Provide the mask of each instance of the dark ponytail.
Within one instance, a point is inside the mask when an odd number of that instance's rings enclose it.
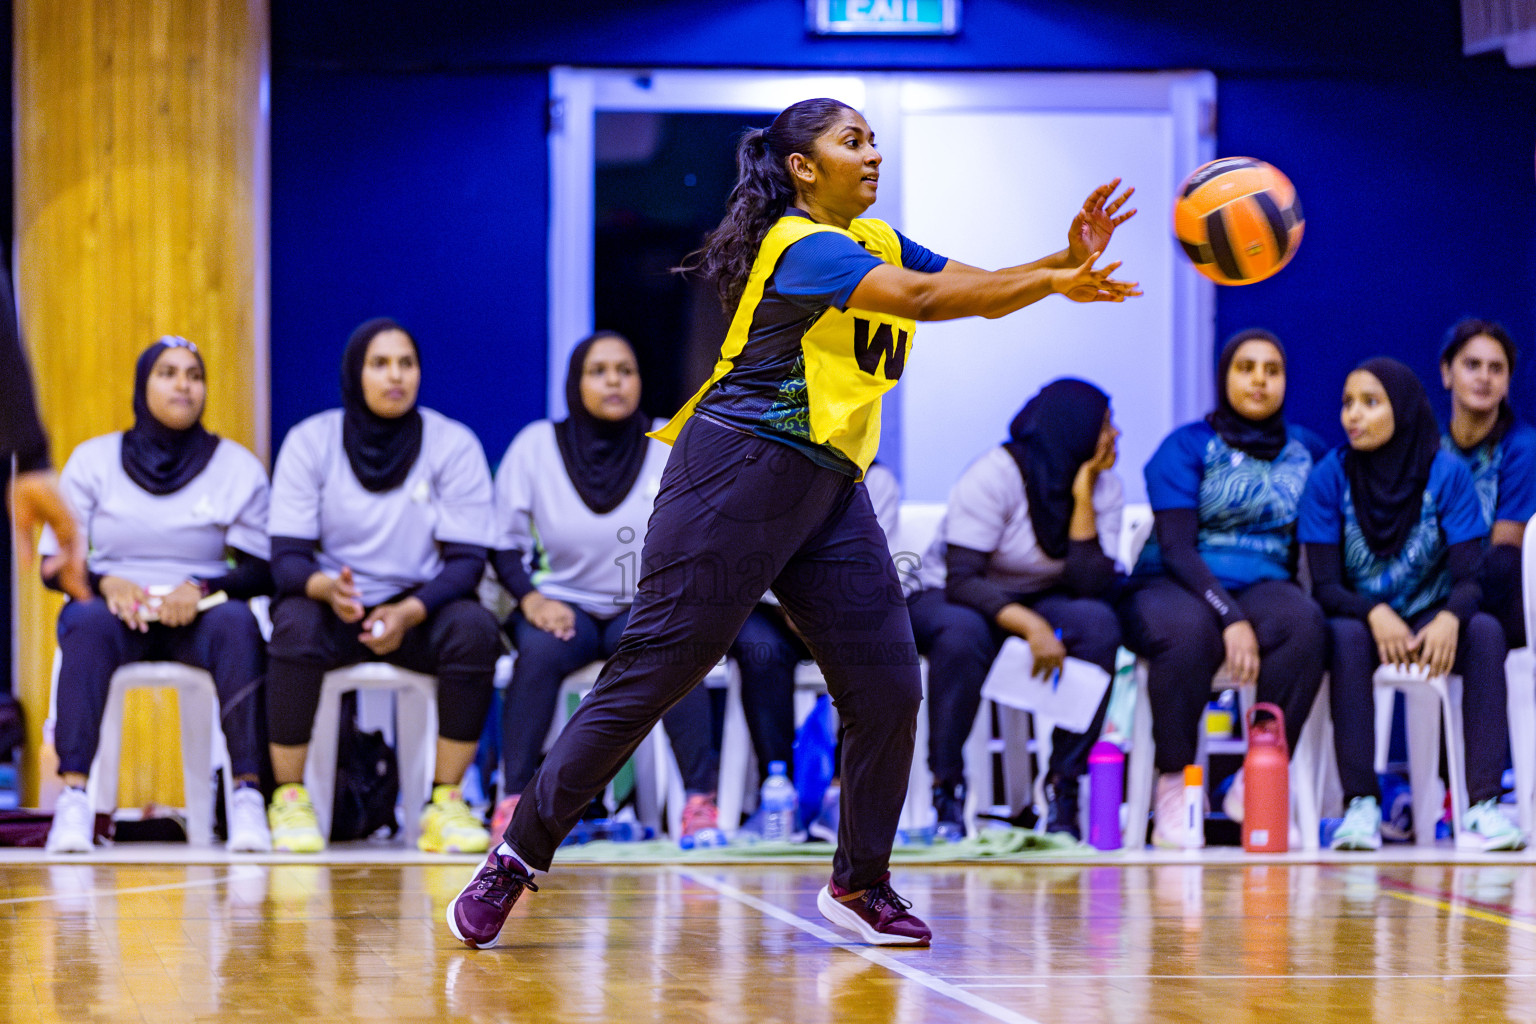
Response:
[[[718,226],[707,236],[702,247],[686,257],[676,271],[686,273],[696,271],[714,280],[726,314],[732,314],[740,299],[763,237],[795,199],[796,192],[785,163],[794,152],[811,156],[815,140],[851,107],[835,99],[819,98],[800,101],[781,112],[767,129],[751,129],[742,136],[736,151],[737,181],[727,201],[727,212]]]

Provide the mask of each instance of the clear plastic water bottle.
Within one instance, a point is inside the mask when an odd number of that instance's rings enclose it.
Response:
[[[769,842],[791,842],[794,833],[798,794],[792,782],[787,778],[785,761],[774,761],[769,763],[769,773],[760,790],[760,802],[763,812],[762,839]]]

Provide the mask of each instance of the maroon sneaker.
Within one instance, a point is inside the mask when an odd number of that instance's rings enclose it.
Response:
[[[832,881],[818,893],[817,906],[822,916],[832,923],[857,934],[865,941],[873,944],[927,946],[931,938],[931,929],[920,919],[909,913],[912,903],[899,896],[889,884],[890,875],[888,871],[873,887],[859,891],[847,891]]]
[[[445,918],[454,936],[471,948],[482,949],[495,946],[511,909],[524,890],[539,891],[528,871],[518,859],[492,850],[470,883],[448,904]]]

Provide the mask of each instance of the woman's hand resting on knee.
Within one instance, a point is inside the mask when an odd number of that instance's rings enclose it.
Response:
[[[1458,644],[1460,623],[1456,615],[1448,610],[1443,609],[1415,635],[1415,642],[1419,648],[1418,662],[1427,667],[1431,676],[1447,675],[1453,668]]]
[[[138,584],[121,577],[107,575],[102,578],[99,584],[100,592],[110,612],[131,629],[146,633],[148,626],[148,619],[144,617],[148,607],[149,596],[146,590]]]
[[[364,614],[364,607],[350,567],[344,566],[336,577],[321,571],[314,572],[306,582],[305,595],[312,599],[328,605],[341,621],[349,624],[360,621]]]
[[[1257,682],[1260,660],[1260,651],[1255,632],[1248,620],[1240,620],[1224,627],[1223,636],[1225,651],[1224,671],[1229,678],[1240,685],[1251,685]]]
[[[1049,621],[1027,606],[1015,602],[1004,606],[995,617],[998,624],[1010,632],[1023,638],[1030,645],[1033,663],[1031,673],[1035,677],[1045,677],[1059,670],[1067,653],[1065,646]]]
[[[362,631],[358,640],[376,655],[383,656],[399,648],[408,630],[425,621],[428,616],[425,605],[416,597],[407,597],[399,602],[379,605],[373,609],[361,623]]]
[[[1378,656],[1381,663],[1405,666],[1418,663],[1417,652],[1422,641],[1420,637],[1416,637],[1408,625],[1389,605],[1382,603],[1373,607],[1368,615],[1367,621],[1378,648]]]
[[[525,595],[521,600],[519,606],[524,617],[537,628],[567,642],[575,636],[575,617],[572,608],[563,602],[549,598],[536,590]]]

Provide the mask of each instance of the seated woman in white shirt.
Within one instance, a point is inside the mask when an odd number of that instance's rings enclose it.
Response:
[[[271,524],[274,581],[273,634],[269,647],[268,718],[276,791],[269,811],[275,849],[298,853],[318,852],[324,845],[302,776],[324,674],[334,668],[375,659],[436,676],[439,725],[432,800],[421,812],[420,849],[427,852],[484,852],[489,833],[463,800],[459,784],[474,755],[492,698],[495,661],[502,650],[494,616],[475,599],[485,564],[492,516],[490,477],[480,444],[468,428],[416,403],[422,372],[415,339],[396,323],[382,317],[360,325],[347,343],[342,362],[342,407],[309,417],[289,431],[274,472]]]
[[[641,385],[635,353],[623,336],[603,331],[584,339],[571,353],[565,388],[568,417],[558,422],[540,420],[528,425],[515,437],[495,474],[497,534],[494,569],[518,605],[504,627],[518,652],[502,712],[502,794],[492,819],[492,833],[500,836],[538,766],[563,678],[592,661],[610,657],[619,645],[635,590],[641,548],[670,447],[645,436],[652,423],[640,409]],[[708,690],[698,686],[662,717],[688,793],[682,824],[684,835],[716,826],[717,755],[713,748]]]
[[[982,685],[1005,639],[1017,635],[1029,643],[1037,676],[1056,671],[1068,654],[1112,673],[1121,633],[1112,602],[1120,579],[1112,553],[1117,551],[1124,503],[1123,486],[1113,470],[1119,433],[1112,420],[1108,395],[1083,380],[1063,379],[1051,382],[1025,404],[1009,426],[1010,441],[983,454],[967,468],[952,490],[937,536],[918,569],[922,589],[908,600],[918,650],[929,659],[930,768],[934,779],[933,799],[940,833],[955,839],[963,835],[964,779],[963,746],[977,716]],[[1078,779],[1086,770],[1088,753],[1101,729],[1109,695],[1107,690],[1086,733],[1055,729],[1046,780],[1047,830],[1081,837],[1078,819]]]
[[[72,453],[60,482],[90,544],[89,583],[98,600],[68,602],[57,621],[60,665],[56,697],[55,742],[65,788],[58,800],[46,848],[53,853],[86,853],[92,848],[95,812],[84,789],[97,748],[111,678],[118,667],[137,661],[176,661],[207,670],[213,676],[236,787],[228,814],[230,851],[261,852],[271,848],[259,779],[265,763],[260,726],[265,653],[256,619],[244,599],[270,592],[267,474],[255,456],[237,443],[211,434],[200,424],[206,398],[205,365],[192,342],[165,336],[147,348],[137,361],[133,401],[134,427],[85,441]],[[219,593],[230,600],[212,605],[204,599]],[[46,553],[56,544],[49,534],[42,541]]]

